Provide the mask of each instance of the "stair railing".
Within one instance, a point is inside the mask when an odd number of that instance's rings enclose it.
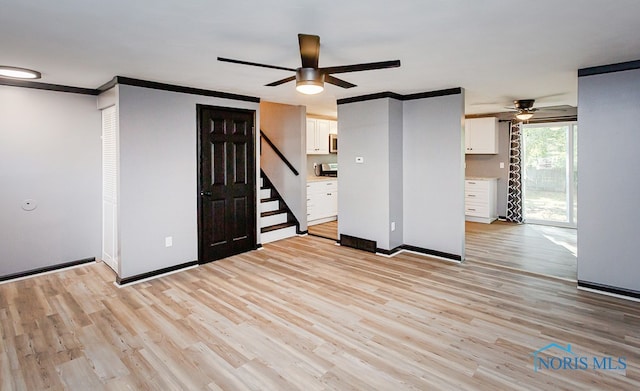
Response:
[[[293,173],[298,177],[299,173],[295,168],[282,153],[273,143],[261,129],[260,131],[261,139],[265,139],[264,140],[273,150],[276,154]]]

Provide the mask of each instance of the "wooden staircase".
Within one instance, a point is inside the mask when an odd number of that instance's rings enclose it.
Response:
[[[271,183],[262,171],[261,173],[260,204],[261,239],[261,243],[264,244],[294,236],[299,232],[299,223]]]

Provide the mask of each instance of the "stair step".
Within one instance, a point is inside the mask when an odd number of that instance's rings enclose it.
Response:
[[[289,210],[286,206],[269,180],[261,172],[260,183],[260,223],[261,227],[260,234],[260,241],[264,244],[291,237],[296,236],[298,228],[297,223],[289,221],[291,215]]]
[[[266,202],[261,202],[260,206],[261,212],[268,212],[281,209],[280,208],[280,202],[276,199],[277,200]]]
[[[261,228],[261,233],[265,233],[285,228],[291,227],[295,227],[297,223],[291,222],[287,222],[279,224]]]
[[[272,192],[271,188],[261,188],[260,191],[260,197],[261,199],[265,198],[269,198],[272,196]]]
[[[285,210],[285,212],[284,213],[274,214],[272,214],[268,216],[262,216],[260,220],[260,224],[261,228],[264,227],[271,226],[283,223],[286,223],[288,220],[288,215]]]
[[[273,215],[275,215],[283,213],[287,213],[287,209],[285,208],[281,208],[276,210],[270,211],[266,211],[261,213],[261,217],[265,217]]]
[[[291,237],[297,236],[296,230],[295,223],[293,226],[289,226],[284,228],[272,230],[267,232],[261,233],[260,238],[262,244],[264,244]]]

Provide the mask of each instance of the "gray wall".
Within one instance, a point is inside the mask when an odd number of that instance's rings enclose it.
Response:
[[[466,167],[465,176],[490,177],[494,177],[499,178],[497,184],[497,208],[499,216],[506,216],[507,196],[509,157],[509,122],[499,122],[499,142],[498,147],[499,153],[494,155],[481,155],[469,154],[465,155]],[[500,168],[500,162],[504,162],[504,168]]]
[[[267,102],[260,102],[261,128],[268,137],[299,172],[298,177],[289,169],[266,142],[262,143],[261,168],[276,188],[300,223],[300,230],[304,232],[307,228],[306,179],[307,168],[306,147],[306,107],[289,105]]]
[[[390,250],[405,244],[464,257],[464,137],[462,125],[464,110],[464,93],[455,95],[406,101],[387,98],[338,105],[338,114],[340,129],[340,151],[338,158],[340,169],[339,192],[339,233],[376,241],[379,249]],[[365,159],[363,164],[354,163],[357,156]],[[391,222],[396,222],[396,231],[391,231]]]
[[[463,131],[464,111],[464,93],[433,98],[405,101],[403,114],[404,118],[404,243],[410,245],[460,256],[464,259],[464,135]]]
[[[389,163],[389,98],[339,105],[338,109],[340,144],[340,150],[338,155],[339,173],[338,189],[339,199],[338,203],[339,233],[376,241],[378,248],[389,249]],[[364,163],[355,163],[355,157],[363,157]]]
[[[640,291],[640,262],[637,257],[640,252],[640,209],[638,202],[640,191],[640,175],[637,150],[640,143],[640,70],[630,70],[615,73],[578,77],[579,132],[578,141],[579,176],[578,187],[579,212],[578,221],[578,280]]]
[[[78,260],[101,256],[101,114],[96,107],[96,96],[83,95],[6,86],[0,87],[0,275],[6,275]],[[37,208],[28,212],[21,209],[21,205],[26,198],[36,200]]]
[[[403,104],[400,100],[389,99],[389,137],[388,139],[389,149],[389,221],[387,227],[389,234],[389,245],[388,249],[393,249],[404,244],[404,214],[403,185],[404,181],[403,174],[404,161],[403,148]],[[395,223],[395,230],[391,231],[391,223]]]
[[[256,110],[256,129],[259,129],[259,104],[123,85],[119,85],[120,153],[120,217],[121,277],[128,277],[197,260],[197,131],[196,104],[203,104]],[[166,236],[173,236],[173,247],[165,247]],[[259,154],[255,163],[259,164]]]

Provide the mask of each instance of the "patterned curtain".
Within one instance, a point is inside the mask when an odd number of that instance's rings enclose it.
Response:
[[[522,206],[523,208],[522,185],[521,144],[522,137],[521,134],[521,122],[510,122],[510,146],[509,169],[508,195],[507,202],[507,207],[506,220],[510,222],[523,223],[523,219]]]

